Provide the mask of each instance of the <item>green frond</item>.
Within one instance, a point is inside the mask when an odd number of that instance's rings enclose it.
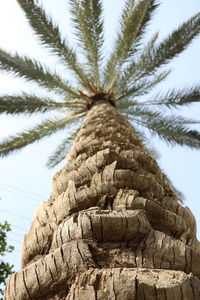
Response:
[[[180,89],[173,89],[164,94],[158,94],[143,103],[143,104],[148,105],[163,106],[163,105],[168,107],[169,108],[177,108],[177,106],[181,106],[188,105],[192,103],[196,103],[200,102],[200,86],[195,86],[197,87],[192,87]]]
[[[62,102],[55,102],[48,98],[40,98],[34,95],[30,95],[24,94],[21,95],[14,96],[12,95],[6,95],[0,96],[0,113],[13,114],[26,114],[30,115],[34,113],[44,113],[49,111],[62,109],[68,105]]]
[[[139,80],[141,77],[139,72],[138,72],[142,67],[140,66],[143,66],[143,62],[145,63],[151,52],[154,47],[158,37],[158,33],[155,33],[149,41],[145,44],[144,45],[144,49],[140,55],[139,63],[135,63],[137,62],[134,60],[132,60],[121,70],[120,75],[117,79],[115,84],[116,86],[119,90],[127,88],[133,80]]]
[[[127,1],[122,14],[121,26],[120,31],[116,40],[115,44],[114,49],[109,60],[108,61],[105,72],[105,83],[107,86],[107,90],[110,90],[113,86],[119,75],[120,70],[123,64],[127,63],[132,57],[138,49],[139,42],[152,15],[158,5],[155,4],[155,1],[147,0],[140,0],[135,5],[134,1]]]
[[[71,146],[80,128],[80,125],[77,130],[76,128],[70,135],[70,136],[65,139],[61,142],[56,149],[48,159],[47,163],[47,167],[49,168],[53,168],[54,167],[58,164],[63,160],[66,158],[66,154]]]
[[[70,0],[70,12],[71,10],[73,24],[76,30],[76,35],[84,54],[85,58],[86,58],[86,62],[90,69],[90,77],[95,86],[98,88],[100,87],[100,82],[99,65],[101,62],[101,49],[103,42],[103,28],[102,7],[102,3],[98,0]]]
[[[129,117],[134,121],[139,124],[149,129],[152,133],[156,134],[163,140],[168,143],[172,145],[189,146],[187,147],[193,148],[200,149],[200,133],[196,130],[192,130],[186,125],[191,124],[196,124],[200,122],[186,119],[180,116],[172,116],[168,117],[158,112],[156,117],[156,115],[153,117],[145,115],[141,116],[138,120],[134,115]]]
[[[166,142],[172,145],[189,146],[187,147],[199,149],[200,147],[200,133],[196,130],[192,130],[188,129],[188,127],[182,125],[178,125],[174,126],[174,124],[173,124],[166,129],[163,124],[161,126],[161,122],[155,123],[152,122],[151,126],[148,125],[150,130],[154,132],[162,139]]]
[[[0,144],[0,157],[6,156],[15,151],[19,150],[24,147],[42,139],[43,138],[47,136],[49,136],[58,131],[63,129],[67,126],[78,120],[82,115],[83,114],[73,114],[73,115],[62,117],[64,118],[56,118],[49,120],[44,120],[43,122],[32,129],[28,130],[25,131],[9,137],[3,140]]]
[[[159,111],[148,109],[150,108],[147,108],[143,105],[136,105],[138,104],[126,107],[120,109],[122,113],[126,114],[129,118],[139,118],[138,121],[139,122],[140,122],[140,118],[145,118],[149,120],[149,119],[153,119],[161,117],[161,115]]]
[[[55,73],[50,72],[47,67],[44,66],[38,62],[27,57],[22,57],[16,54],[12,55],[0,49],[0,65],[1,69],[26,79],[27,80],[35,82],[44,87],[48,89],[53,89],[59,91],[66,92],[74,96],[79,96],[78,92],[74,89],[66,82],[62,81],[62,79]]]
[[[138,68],[138,74],[139,72],[141,77],[156,71],[160,67],[165,64],[168,63],[179,54],[184,51],[191,42],[200,32],[200,12],[192,17],[186,22],[185,22],[176,30],[167,38],[156,47],[153,47],[149,53],[149,55],[145,57],[143,56],[140,58],[134,68]]]
[[[67,41],[62,39],[59,29],[53,22],[45,13],[44,9],[35,4],[35,0],[17,0],[19,4],[24,11],[29,22],[35,32],[40,38],[41,42],[46,46],[51,48],[67,65],[68,68],[73,71],[80,83],[87,85],[87,78],[85,73],[81,66],[80,62],[78,62],[76,54],[74,50],[68,45]]]
[[[135,80],[135,83],[133,79],[132,85],[132,87],[130,83],[130,87],[126,87],[123,91],[123,89],[119,90],[123,93],[117,97],[117,101],[123,99],[130,97],[134,97],[141,96],[150,92],[154,87],[165,79],[167,78],[167,76],[172,72],[169,70],[165,70],[167,71],[162,71],[162,72],[153,76],[149,80],[148,78],[144,78],[144,79],[139,81]]]

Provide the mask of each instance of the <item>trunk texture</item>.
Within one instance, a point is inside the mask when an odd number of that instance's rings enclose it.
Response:
[[[117,111],[113,106],[103,101],[99,101],[91,108],[69,153],[66,166],[56,174],[53,180],[52,193],[49,200],[41,204],[34,215],[31,228],[24,240],[22,259],[22,269],[8,278],[4,300],[23,300],[27,299],[54,300],[59,299],[72,300],[104,300],[108,299],[123,300],[200,300],[200,244],[196,239],[196,227],[195,220],[190,210],[180,204],[170,185],[160,170],[154,159],[145,149],[132,127]]]

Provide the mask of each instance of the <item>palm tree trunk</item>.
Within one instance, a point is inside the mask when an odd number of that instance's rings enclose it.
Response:
[[[167,300],[181,300],[200,299],[200,245],[196,238],[196,226],[194,218],[188,207],[182,206],[154,159],[145,149],[131,125],[123,118],[111,104],[99,100],[89,111],[83,123],[80,131],[68,155],[67,165],[54,176],[51,196],[49,200],[41,204],[34,215],[31,228],[24,240],[22,260],[22,269],[9,277],[5,293],[5,300],[37,299],[94,300],[100,299]]]

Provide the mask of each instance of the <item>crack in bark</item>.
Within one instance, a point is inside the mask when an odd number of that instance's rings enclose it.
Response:
[[[80,256],[82,261],[85,262],[86,262],[87,265],[87,262],[81,252],[79,248],[79,244],[77,240],[76,245],[76,247]]]
[[[36,276],[36,280],[37,280],[39,292],[42,297],[41,287],[42,288],[40,285],[39,278],[37,271],[37,265],[35,265],[35,267],[34,271]]]
[[[165,289],[164,287],[165,299],[168,300],[167,297],[168,299],[167,294],[166,287]]]
[[[22,278],[25,289],[28,295],[30,300],[34,300],[31,296],[29,292],[28,288],[26,284],[25,277],[25,271],[22,271]]]
[[[84,230],[83,229],[82,218],[79,223],[81,231],[81,237],[84,238],[84,232],[83,234]]]
[[[138,277],[136,273],[135,280],[135,296],[136,300],[140,300],[142,299],[138,299]]]
[[[53,274],[50,268],[50,266],[48,269],[53,283],[54,281],[55,283],[55,280],[53,276]]]
[[[163,250],[163,246],[165,243],[164,241],[166,240],[166,244],[170,244],[168,243],[168,239],[166,235],[165,235],[163,239],[162,238],[161,247],[162,247],[161,250],[160,266],[159,265],[160,270],[162,268],[162,264],[164,260],[163,258],[164,256],[164,251],[162,251]],[[174,249],[172,246],[173,252],[174,262],[175,260],[175,254]],[[170,261],[171,260],[168,260],[170,267],[170,269],[172,269],[171,267],[172,265]],[[169,250],[169,247],[168,248]]]
[[[180,286],[181,298],[181,300],[184,300],[184,295],[181,284]]]
[[[121,218],[122,222],[121,220],[123,231],[124,229],[124,233],[122,239],[123,240],[125,240],[125,237],[127,233],[128,223],[128,221],[127,217],[123,218],[122,216]],[[123,220],[124,222],[125,220],[125,226],[124,224]]]
[[[114,276],[112,276],[112,282],[113,280],[112,284],[112,288],[114,295],[115,298],[113,299],[117,300],[117,295],[115,289],[115,285]]]
[[[36,241],[38,245],[39,247],[40,245],[39,240],[37,232],[37,228],[35,228],[35,231]]]
[[[99,218],[100,222],[101,234],[101,240],[104,241],[103,231],[103,227],[102,218],[101,217]]]
[[[95,234],[93,228],[93,224],[91,218],[91,216],[88,216],[89,222],[90,222],[90,226],[93,238],[94,237],[95,239]]]
[[[62,246],[60,248],[60,252],[63,263],[65,263],[64,254]]]
[[[52,255],[52,260],[54,264],[57,276],[59,277],[59,274],[57,266],[56,259],[54,255]]]
[[[63,225],[60,229],[59,233],[60,239],[62,244],[64,244],[63,237],[62,238]]]
[[[16,285],[17,281],[17,273],[15,273],[14,276],[14,289],[16,289],[17,283]],[[9,295],[10,288],[10,284],[8,286],[9,288],[8,293]],[[15,300],[15,295],[14,298]]]
[[[191,249],[190,248],[186,248],[185,246],[185,266],[184,270],[187,274],[188,272],[187,268],[188,270],[188,265],[191,266],[193,266],[193,259],[192,255],[193,256],[191,252]],[[190,258],[188,262],[187,257],[187,253],[190,252],[189,258]],[[190,266],[189,268],[192,273],[193,269],[192,271]]]

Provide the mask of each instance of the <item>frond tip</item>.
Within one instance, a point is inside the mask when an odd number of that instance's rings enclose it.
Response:
[[[26,114],[30,115],[36,113],[44,113],[49,111],[62,109],[64,107],[64,103],[60,103],[50,100],[52,99],[46,98],[40,98],[34,95],[30,95],[22,94],[23,95],[13,96],[6,95],[4,96],[0,96],[0,113],[13,114]]]
[[[142,39],[144,33],[153,13],[158,5],[154,0],[141,0],[136,3],[133,1],[127,1],[124,8],[122,14],[120,31],[116,40],[115,45],[109,60],[108,61],[105,72],[105,84],[107,87],[107,91],[113,87],[122,68],[126,63],[133,59],[133,56],[137,53],[139,45]]]
[[[44,9],[35,4],[35,0],[17,0],[21,7],[24,11],[29,22],[34,31],[39,37],[42,44],[48,47],[54,51],[63,61],[70,70],[74,73],[76,78],[80,83],[85,84],[87,83],[87,78],[85,73],[81,66],[80,62],[78,62],[77,56],[75,52],[69,45],[66,40],[62,40],[61,35],[59,29],[53,22],[50,17],[47,16]]]
[[[74,115],[68,116],[66,117],[46,120],[32,129],[19,133],[14,136],[11,136],[7,138],[0,143],[0,155],[1,157],[6,156],[11,153],[20,149],[37,141],[38,141],[47,136],[49,136],[63,129],[67,126],[68,126],[81,117],[81,115],[76,114]]]
[[[168,93],[161,93],[156,95],[143,103],[144,105],[161,106],[165,106],[169,108],[175,108],[187,105],[194,103],[200,103],[200,88],[199,86],[195,86],[193,87],[188,87],[181,89],[173,89],[166,92]]]
[[[77,38],[83,51],[84,57],[86,58],[86,62],[90,70],[89,73],[90,78],[93,81],[95,86],[100,87],[100,66],[102,57],[101,55],[102,49],[101,49],[103,42],[103,26],[102,7],[102,3],[98,0],[81,0],[83,1],[75,0],[70,0],[70,12],[71,10],[73,24],[77,32],[76,33]]]
[[[176,116],[165,117],[160,114],[156,117],[152,119],[146,118],[145,121],[142,121],[143,125],[166,142],[172,145],[189,146],[187,147],[193,148],[200,149],[200,133],[196,130],[191,130],[187,125],[191,124],[195,124],[200,123],[192,120],[188,120],[182,117]]]

